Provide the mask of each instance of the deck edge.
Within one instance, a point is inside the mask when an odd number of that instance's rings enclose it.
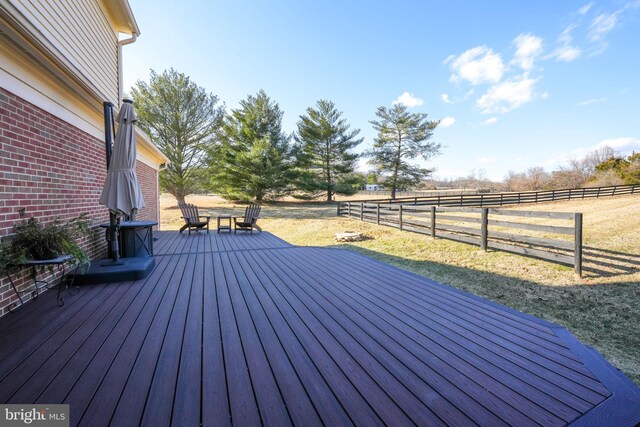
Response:
[[[556,328],[554,331],[558,336],[572,351],[604,386],[610,391],[611,395],[598,405],[569,424],[571,426],[634,426],[640,422],[640,389],[622,372],[605,359],[597,350],[582,343],[567,328]]]

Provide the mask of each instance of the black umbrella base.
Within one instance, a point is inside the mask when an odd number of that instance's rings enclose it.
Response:
[[[69,278],[74,280],[74,285],[82,285],[132,281],[144,279],[149,275],[155,266],[155,261],[154,257],[134,257],[130,258],[122,258],[115,264],[110,259],[97,259],[92,261],[88,267],[80,268],[74,273],[69,274]]]

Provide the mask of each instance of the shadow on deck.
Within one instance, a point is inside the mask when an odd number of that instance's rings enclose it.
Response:
[[[65,306],[58,308],[52,291],[0,320],[0,403],[69,403],[72,425],[241,425],[493,425],[632,425],[640,420],[640,390],[593,350],[584,346],[563,328],[346,250],[293,246],[268,233],[235,235],[199,234],[190,236],[160,231],[155,247],[157,266],[148,279],[132,282],[85,286],[78,295],[67,297]]]

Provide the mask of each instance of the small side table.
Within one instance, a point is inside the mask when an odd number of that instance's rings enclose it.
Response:
[[[45,260],[28,260],[15,266],[18,267],[31,267],[31,278],[33,281],[33,288],[20,291],[18,291],[14,284],[9,271],[6,274],[13,289],[19,300],[19,305],[17,301],[9,307],[10,313],[25,304],[21,296],[26,293],[32,293],[33,299],[37,299],[41,293],[40,290],[44,288],[49,289],[56,285],[51,283],[55,281],[55,276],[52,282],[37,280],[37,267],[54,265],[61,274],[58,284],[57,303],[61,308],[64,304],[64,300],[61,294],[62,289],[67,289],[72,295],[71,290],[72,285],[68,284],[64,287],[66,272],[65,265],[75,258],[71,255],[64,255],[53,259]]]
[[[219,233],[222,231],[231,232],[231,221],[232,217],[227,215],[217,216],[217,233]],[[225,221],[227,223],[222,223],[221,221]]]

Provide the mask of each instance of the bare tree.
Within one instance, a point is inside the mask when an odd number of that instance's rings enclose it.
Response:
[[[525,172],[517,173],[510,170],[505,178],[505,184],[508,190],[513,191],[528,191],[543,190],[549,188],[551,184],[551,175],[545,171],[542,167],[532,167]]]
[[[559,171],[554,172],[554,187],[559,188],[573,188],[580,187],[595,177],[596,173],[596,166],[611,158],[619,156],[619,153],[610,146],[604,146],[586,154],[586,155],[580,158],[573,158],[569,160],[569,165],[564,167],[560,167]]]

